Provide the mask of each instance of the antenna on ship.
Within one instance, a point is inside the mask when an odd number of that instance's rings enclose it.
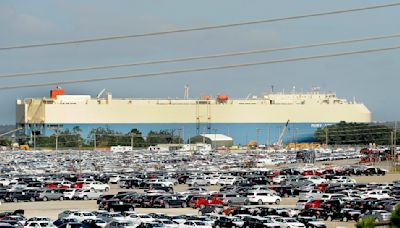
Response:
[[[186,84],[184,87],[184,98],[185,100],[189,99],[189,92],[190,88],[189,85]]]

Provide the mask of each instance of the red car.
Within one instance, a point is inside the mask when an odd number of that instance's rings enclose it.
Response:
[[[82,188],[84,183],[85,182],[77,182],[73,184],[72,183],[71,188]]]
[[[195,208],[203,208],[209,205],[222,205],[223,207],[224,203],[223,202],[215,197],[205,196],[193,196],[191,200],[189,202],[190,207]]]
[[[328,188],[328,184],[326,183],[322,183],[318,185],[317,186],[318,190],[321,192],[326,192],[324,191]]]
[[[324,200],[314,200],[312,201],[311,201],[305,204],[305,209],[314,208],[319,208],[321,204],[323,201]]]
[[[302,175],[305,176],[312,176],[316,175],[316,172],[313,170],[307,170],[303,171]]]

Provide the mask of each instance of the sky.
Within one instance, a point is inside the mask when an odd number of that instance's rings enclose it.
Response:
[[[107,1],[99,0],[37,0],[33,1],[19,0],[1,0],[0,5],[0,47],[16,45],[150,32],[283,17],[396,2],[390,1],[354,0],[350,1],[290,0],[271,1],[263,0],[204,0],[200,1],[184,0],[148,0],[144,1],[130,0]],[[400,6],[367,11],[221,29],[91,43],[0,51],[0,74],[126,63],[260,49],[306,44],[400,33]],[[156,98],[161,97],[183,97],[185,84],[190,85],[190,98],[205,95],[227,94],[231,97],[246,97],[250,94],[257,95],[270,91],[272,84],[276,90],[290,91],[295,86],[298,91],[306,91],[317,85],[324,91],[335,91],[339,97],[364,103],[371,110],[373,121],[384,121],[399,120],[398,86],[400,81],[400,50],[297,62],[292,62],[233,69],[163,76],[66,85],[60,84],[68,94],[89,94],[95,97],[104,87],[116,97]],[[15,78],[0,78],[0,87],[5,86],[131,74],[155,72],[197,67],[203,67],[315,55],[400,45],[400,38],[351,44],[216,59],[187,62],[130,67],[123,68]],[[0,124],[15,124],[15,98],[38,97],[47,97],[52,86],[37,88],[28,88],[0,91]]]

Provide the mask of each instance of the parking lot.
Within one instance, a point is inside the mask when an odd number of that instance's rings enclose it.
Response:
[[[173,184],[173,192],[184,196],[193,194],[187,192],[188,188],[199,185],[195,182],[198,175],[218,176],[219,182],[226,178],[224,186],[220,184],[210,183],[211,179],[207,179],[205,190],[201,195],[212,195],[222,191],[222,187],[228,188],[242,185],[247,188],[244,194],[248,194],[249,187],[259,186],[254,181],[265,181],[267,188],[281,187],[281,192],[276,192],[280,197],[279,205],[265,203],[258,205],[257,201],[245,207],[250,209],[269,208],[296,208],[300,198],[299,192],[309,191],[309,187],[316,188],[321,185],[314,181],[323,181],[326,188],[355,183],[376,188],[373,183],[390,183],[400,179],[398,174],[386,173],[378,176],[372,173],[365,173],[368,166],[358,164],[359,159],[354,151],[330,155],[330,159],[325,159],[327,155],[321,156],[322,160],[313,164],[293,163],[293,154],[288,154],[284,163],[259,165],[259,160],[269,157],[278,157],[278,161],[282,161],[283,153],[277,155],[255,152],[219,153],[179,154],[175,156],[165,153],[151,154],[147,152],[132,153],[88,152],[64,152],[59,153],[39,152],[20,153],[12,151],[8,157],[3,157],[2,169],[3,177],[0,182],[8,179],[40,177],[40,181],[33,181],[27,187],[25,182],[21,180],[11,184],[12,188],[6,191],[34,191],[48,189],[98,188],[96,182],[90,178],[94,178],[105,183],[112,182],[108,185],[98,182],[102,187],[101,194],[124,194],[121,192],[131,192],[144,193],[148,190],[162,193],[156,193],[163,195],[162,191],[169,191],[168,187],[162,185],[171,180],[182,181],[187,184]],[[38,197],[34,202],[25,202],[15,202],[11,198],[0,206],[0,212],[13,211],[23,208],[26,218],[45,216],[55,221],[64,210],[97,211],[99,207],[95,200],[67,200],[67,198],[52,200]],[[189,204],[184,208],[162,208],[135,206],[135,213],[163,213],[169,215],[200,215],[199,209],[190,208]],[[354,227],[355,221],[324,221],[327,227]],[[64,180],[65,175],[80,173],[82,185],[78,185],[79,179],[75,183]],[[136,186],[129,189],[121,188],[120,184],[128,183],[129,178],[140,181],[140,188]],[[291,176],[304,182],[301,186],[290,187],[291,191],[286,189],[289,185]],[[374,164],[377,168],[390,169],[390,162],[382,162]],[[347,183],[334,183],[330,178],[337,179],[342,176]],[[345,174],[343,170],[358,172],[363,172],[356,175]],[[232,205],[225,204],[225,210],[230,210]],[[251,161],[256,166],[246,167]],[[281,172],[298,172],[289,175]],[[294,193],[293,189],[298,192],[292,196],[286,196]],[[121,178],[115,182],[114,177]],[[332,160],[336,156],[341,159]],[[4,175],[7,171],[11,176]],[[333,170],[338,173],[332,175]],[[228,184],[231,179],[234,183]],[[397,202],[397,198],[391,198]],[[310,179],[315,176],[316,180]]]
[[[63,200],[65,201],[31,202],[9,203],[1,205],[0,210],[2,212],[7,211],[11,211],[24,208],[26,217],[45,216],[55,220],[58,214],[65,210],[71,209],[72,210],[93,211],[98,209],[98,206],[95,200],[81,201],[75,201]],[[164,213],[173,215],[186,214],[198,214],[198,210],[190,208],[171,208],[167,209],[161,208],[137,208],[135,211],[142,213]],[[400,179],[400,175],[396,174],[389,174],[379,178],[367,176],[354,177],[359,182],[370,183],[368,182],[385,183]],[[327,227],[354,227],[355,222],[326,222]],[[289,198],[284,198],[281,204],[287,206],[294,207],[299,197],[287,197]],[[112,185],[110,193],[116,193],[122,191],[136,191],[140,192],[143,191],[139,189],[135,190],[128,190],[119,188],[118,185]],[[175,187],[175,191],[183,191],[189,186],[180,184]],[[219,186],[206,187],[210,191],[218,191]],[[352,163],[352,160],[345,162],[340,163]]]

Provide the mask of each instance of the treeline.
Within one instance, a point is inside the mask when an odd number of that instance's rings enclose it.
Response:
[[[56,141],[58,141],[58,148],[94,148],[96,143],[96,148],[116,146],[119,145],[123,146],[146,147],[158,144],[166,144],[183,143],[183,139],[173,130],[150,131],[147,135],[143,135],[138,129],[133,129],[128,133],[122,133],[108,128],[101,127],[91,130],[87,137],[83,139],[80,127],[76,126],[71,129],[60,130],[56,133],[49,136],[39,135],[35,137],[21,136],[16,140],[21,144],[27,144],[33,147],[36,143],[36,147],[51,148],[56,148]],[[13,143],[11,139],[0,139],[0,145],[9,146]]]
[[[374,143],[377,145],[391,145],[391,135],[394,130],[393,128],[383,125],[374,124],[358,123],[351,123],[341,122],[336,124],[318,128],[314,135],[316,140],[322,143],[334,144],[338,145],[353,144],[365,144]],[[400,132],[397,132],[397,143],[400,143]]]

